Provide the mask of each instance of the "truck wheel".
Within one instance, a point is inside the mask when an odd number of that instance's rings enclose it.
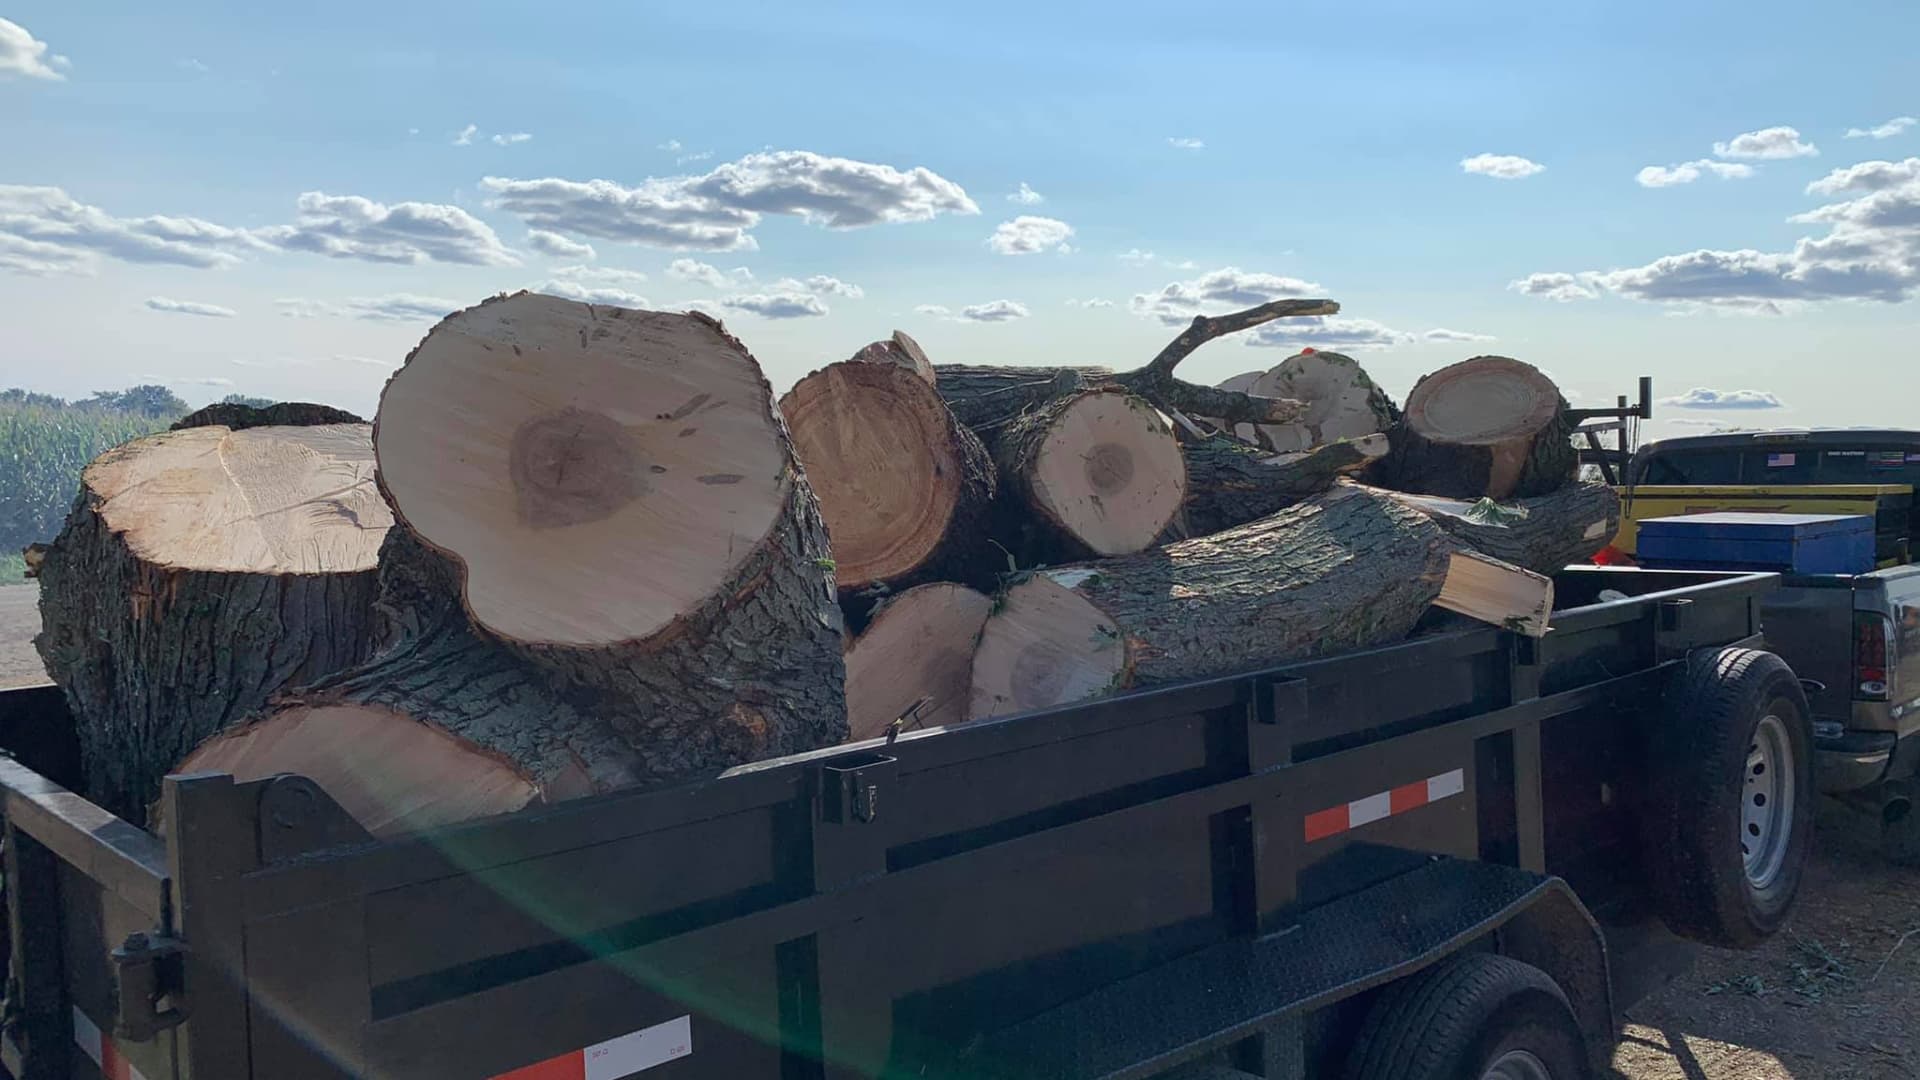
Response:
[[[1811,841],[1814,788],[1811,723],[1803,689],[1789,666],[1772,652],[1728,647],[1693,660],[1649,739],[1648,802],[1641,815],[1642,852],[1650,889],[1662,919],[1675,934],[1722,948],[1752,948],[1771,936],[1785,920],[1801,881]]]
[[[1584,1038],[1563,992],[1545,972],[1524,963],[1492,953],[1461,954],[1387,988],[1369,1011],[1350,1056],[1345,1076],[1351,1080],[1587,1080],[1589,1076]]]

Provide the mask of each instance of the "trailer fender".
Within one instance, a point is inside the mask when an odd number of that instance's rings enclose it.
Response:
[[[1609,960],[1602,931],[1574,894],[1562,884],[1538,893],[1532,905],[1518,912],[1495,933],[1499,953],[1546,971],[1566,994],[1589,1046],[1594,1048],[1596,1075],[1603,1075],[1616,1029]]]

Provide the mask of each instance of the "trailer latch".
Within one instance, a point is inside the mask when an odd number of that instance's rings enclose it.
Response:
[[[109,954],[117,975],[118,995],[114,1035],[135,1042],[149,1041],[160,1032],[177,1026],[187,1019],[182,972],[185,943],[161,934],[134,933]]]

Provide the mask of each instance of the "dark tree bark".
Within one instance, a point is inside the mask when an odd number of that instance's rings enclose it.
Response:
[[[1024,412],[1036,406],[1105,382],[1113,376],[1109,369],[1093,367],[1048,367],[1042,368],[935,364],[936,389],[959,421],[977,434],[991,452],[998,441],[1001,430]]]
[[[1465,499],[1527,497],[1547,494],[1573,481],[1579,468],[1565,401],[1551,381],[1532,366],[1504,357],[1475,357],[1424,377],[1408,397],[1402,425],[1393,434],[1393,451],[1382,472],[1386,486],[1409,492]]]
[[[236,403],[214,403],[190,414],[171,425],[170,430],[219,425],[234,430],[270,426],[304,426],[347,423],[357,424],[366,422],[356,415],[327,405],[299,402],[279,402],[263,408]]]
[[[1341,477],[1360,473],[1387,454],[1388,440],[1383,434],[1326,445],[1304,454],[1276,455],[1223,435],[1186,444],[1187,494],[1179,527],[1183,537],[1206,536],[1261,518],[1330,489]]]
[[[87,774],[87,796],[130,821],[141,822],[162,778],[191,748],[258,709],[273,694],[363,661],[380,638],[372,607],[378,590],[374,555],[389,520],[373,489],[366,428],[337,431],[341,442],[357,444],[367,461],[360,486],[279,507],[260,505],[267,519],[302,523],[323,514],[347,541],[326,543],[332,562],[300,564],[258,549],[238,552],[223,542],[225,533],[251,527],[247,517],[222,517],[223,491],[189,491],[178,477],[223,473],[219,458],[230,434],[221,428],[204,428],[150,437],[110,451],[88,468],[79,497],[60,536],[39,554],[40,605],[43,629],[35,641],[48,674],[61,686],[73,714]],[[239,499],[267,500],[288,474],[276,469],[256,484],[244,465],[235,464]],[[195,546],[182,536],[204,515],[231,522]],[[140,494],[161,491],[145,478],[158,472],[179,490],[145,506],[136,504]],[[249,443],[270,441],[274,434],[261,430]],[[144,473],[145,461],[163,462]]]
[[[1472,548],[1507,563],[1547,575],[1556,572],[1568,565],[1584,562],[1607,545],[1618,532],[1621,511],[1619,496],[1604,484],[1573,484],[1546,495],[1502,504],[1483,499],[1475,503],[1387,491],[1378,492],[1427,513],[1437,525]]]

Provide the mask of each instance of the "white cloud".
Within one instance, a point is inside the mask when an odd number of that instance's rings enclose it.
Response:
[[[1831,171],[1827,176],[1812,182],[1805,189],[1807,194],[1828,196],[1850,192],[1875,193],[1901,190],[1920,180],[1920,158],[1910,158],[1898,162],[1882,160],[1868,161]]]
[[[154,311],[195,315],[222,318],[230,318],[236,316],[237,312],[230,308],[200,302],[180,300],[157,296],[149,298],[144,302],[144,306]]]
[[[864,291],[861,287],[827,275],[812,275],[805,279],[801,284],[808,290],[818,295],[837,295],[852,299],[860,299],[864,297]]]
[[[36,39],[23,26],[0,17],[0,77],[12,75],[54,81],[63,80],[65,76],[57,68],[68,66],[65,56],[50,54],[48,44]]]
[[[1067,299],[1067,305],[1088,309],[1109,308],[1114,306],[1113,301],[1102,298],[1089,298],[1087,299]]]
[[[1636,176],[1636,181],[1643,187],[1656,188],[1693,183],[1707,172],[1723,179],[1748,178],[1754,174],[1753,167],[1744,164],[1718,161],[1711,159],[1699,159],[1672,166],[1648,166],[1641,169]]]
[[[521,132],[514,133],[497,133],[491,136],[490,140],[496,145],[503,146],[513,145],[530,141],[533,137],[531,133]]]
[[[1035,205],[1044,201],[1044,197],[1032,188],[1023,180],[1017,190],[1007,196],[1008,201],[1023,205]]]
[[[592,259],[596,257],[596,252],[592,245],[576,241],[554,232],[538,229],[529,229],[527,235],[527,244],[537,252],[556,257]]]
[[[460,146],[466,146],[471,145],[475,136],[478,132],[477,125],[469,123],[454,138],[453,145]]]
[[[1135,294],[1129,306],[1135,314],[1152,317],[1169,326],[1183,326],[1198,314],[1218,314],[1255,306],[1281,298],[1313,296],[1323,290],[1319,284],[1300,279],[1270,274],[1244,271],[1236,267],[1227,267],[1206,273],[1195,279],[1170,283],[1156,294]]]
[[[919,305],[914,309],[917,313],[949,321],[988,323],[1004,322],[1026,317],[1030,314],[1029,309],[1021,302],[1003,299],[964,307],[957,313],[943,305]]]
[[[471,265],[517,265],[520,261],[501,242],[491,227],[457,206],[409,201],[388,206],[359,196],[336,196],[317,191],[298,196],[296,224],[258,229],[257,235],[278,248],[379,263],[414,264],[430,261]]]
[[[436,321],[459,309],[463,305],[452,300],[406,293],[395,293],[381,296],[350,298],[338,303],[308,298],[281,298],[274,301],[283,316],[297,318],[345,317],[382,322]]]
[[[576,278],[558,278],[544,281],[531,286],[532,291],[591,304],[641,309],[651,307],[646,297],[616,286],[587,284]]]
[[[519,216],[532,226],[561,232],[684,250],[728,251],[757,248],[751,232],[768,215],[789,215],[831,230],[929,220],[942,213],[975,214],[980,211],[959,185],[923,167],[907,169],[802,151],[773,151],[751,154],[700,175],[647,180],[632,188],[604,180],[484,178],[480,185],[494,197],[492,205]]]
[[[196,58],[189,57],[177,61],[177,66],[184,70],[200,74],[206,74],[212,70],[208,65]]]
[[[258,369],[271,368],[306,367],[312,365],[313,361],[307,358],[299,357],[280,356],[271,358],[232,358],[229,362],[235,366]]]
[[[1660,404],[1679,408],[1744,410],[1749,409],[1775,409],[1784,407],[1783,402],[1775,395],[1769,392],[1748,389],[1738,390],[1718,390],[1696,387],[1680,395],[1661,399]]]
[[[1586,275],[1578,275],[1562,272],[1543,272],[1532,274],[1510,283],[1509,287],[1525,295],[1540,296],[1560,302],[1595,299],[1599,294],[1586,279]]]
[[[669,139],[664,142],[656,146],[656,149],[672,153],[678,153],[683,147],[680,141],[676,139]]]
[[[1908,129],[1920,123],[1920,118],[1908,116],[1899,116],[1875,127],[1867,129],[1849,128],[1845,134],[1846,138],[1867,138],[1881,140],[1898,136]]]
[[[724,297],[720,302],[726,308],[753,314],[770,319],[783,319],[826,316],[830,309],[817,297],[809,293],[797,292],[780,292],[757,294],[737,294]]]
[[[189,217],[153,216],[124,219],[75,200],[58,187],[0,185],[0,267],[28,274],[87,272],[97,255],[128,262],[208,268],[236,263],[241,253],[262,250],[265,246],[256,233]]]
[[[711,159],[714,155],[713,151],[707,150],[675,156],[675,165],[684,165],[690,163],[703,161]]]
[[[1461,160],[1460,165],[1464,172],[1502,179],[1523,179],[1537,174],[1545,170],[1546,166],[1521,156],[1480,153]]]
[[[1202,139],[1191,137],[1169,137],[1166,142],[1171,146],[1178,149],[1197,151],[1204,148],[1205,144]]]
[[[1153,263],[1156,257],[1155,253],[1135,248],[1122,253],[1117,256],[1120,261],[1137,266],[1144,266]]]
[[[1065,222],[1045,217],[1023,215],[999,225],[988,241],[991,250],[1004,255],[1033,254],[1055,249],[1064,253],[1072,251],[1067,242],[1073,237],[1073,229]]]
[[[1775,160],[1818,155],[1818,150],[1813,144],[1803,142],[1797,129],[1787,126],[1777,126],[1741,134],[1728,141],[1714,143],[1714,152],[1720,157],[1744,159]]]
[[[347,354],[334,354],[332,360],[339,362],[349,362],[391,369],[399,366],[399,362],[376,358]]]
[[[1497,339],[1492,335],[1453,330],[1445,328],[1435,328],[1427,331],[1420,336],[1424,339],[1433,342],[1489,342]]]
[[[716,288],[726,288],[752,278],[751,272],[743,268],[737,268],[731,275],[710,264],[688,258],[679,258],[672,261],[667,268],[668,275],[677,279],[706,285]]]
[[[1359,351],[1412,343],[1417,338],[1414,334],[1392,329],[1373,320],[1330,316],[1313,316],[1276,320],[1262,324],[1242,340],[1250,346],[1296,349],[1306,346]]]
[[[202,386],[216,388],[230,388],[235,385],[232,379],[220,377],[167,376],[149,373],[143,373],[136,376],[140,381],[166,384],[170,386]]]

